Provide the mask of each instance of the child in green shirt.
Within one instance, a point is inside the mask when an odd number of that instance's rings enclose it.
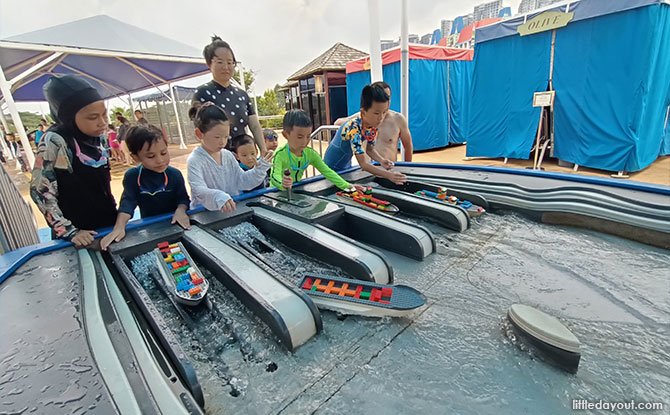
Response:
[[[283,135],[288,143],[276,149],[271,172],[271,184],[281,190],[292,187],[293,183],[299,182],[308,166],[312,165],[327,179],[342,190],[349,191],[359,190],[363,191],[362,187],[351,185],[326,165],[323,160],[316,151],[308,146],[312,129],[312,123],[307,113],[302,110],[291,110],[286,113],[283,120]],[[290,170],[290,175],[284,176],[285,169]]]

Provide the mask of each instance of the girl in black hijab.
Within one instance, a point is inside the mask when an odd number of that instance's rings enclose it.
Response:
[[[72,75],[53,77],[44,85],[44,93],[56,124],[47,130],[39,144],[31,181],[30,195],[46,219],[55,237],[72,241],[77,247],[89,245],[94,239],[96,229],[114,225],[117,213],[115,201],[110,186],[111,178],[107,151],[102,147],[100,137],[104,133],[107,122],[106,108],[100,94],[84,80]]]

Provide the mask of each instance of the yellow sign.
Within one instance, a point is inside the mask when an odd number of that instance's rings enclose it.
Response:
[[[364,70],[370,70],[371,68],[371,64],[369,58],[364,62]]]
[[[538,33],[545,31],[567,26],[568,23],[575,17],[573,12],[566,13],[554,11],[549,11],[544,13],[543,13],[521,25],[517,29],[518,33],[522,36]]]

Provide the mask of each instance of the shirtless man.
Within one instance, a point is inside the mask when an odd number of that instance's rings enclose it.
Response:
[[[376,145],[377,151],[385,158],[394,161],[398,160],[398,139],[400,138],[405,152],[404,161],[408,162],[412,162],[413,147],[411,135],[408,126],[408,122],[402,114],[389,109],[379,128]],[[352,118],[357,117],[360,113],[357,113],[349,117],[337,119],[333,124],[339,126]],[[382,86],[387,94],[391,97],[391,91],[390,86],[385,82],[381,81],[373,84]]]

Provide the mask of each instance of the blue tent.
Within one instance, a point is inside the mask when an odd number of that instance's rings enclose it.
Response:
[[[411,45],[409,52],[409,106],[408,121],[415,151],[443,147],[451,143],[463,143],[467,136],[467,105],[473,68],[472,57],[472,50]],[[371,82],[370,72],[365,63],[370,58],[363,58],[347,64],[347,96],[348,114],[354,114],[360,110],[360,95],[364,86]],[[390,109],[400,112],[400,49],[396,48],[382,53],[383,78],[391,87],[392,93]]]
[[[666,115],[666,125],[663,143],[661,147],[661,151],[660,154],[661,156],[670,155],[670,120],[668,120],[669,115]],[[669,109],[669,114],[670,112],[670,107]]]
[[[533,93],[547,90],[551,73],[552,31],[522,37],[517,34],[517,26],[547,10],[574,12],[574,18],[567,26],[556,30],[554,53],[553,88],[556,92],[554,108],[554,155],[558,158],[584,166],[613,171],[638,171],[649,165],[661,154],[670,154],[670,144],[666,141],[665,120],[670,102],[670,8],[664,0],[581,0],[551,7],[528,15],[505,20],[477,31],[475,53],[475,72],[472,83],[467,156],[528,158],[533,144],[541,110],[532,106]]]

